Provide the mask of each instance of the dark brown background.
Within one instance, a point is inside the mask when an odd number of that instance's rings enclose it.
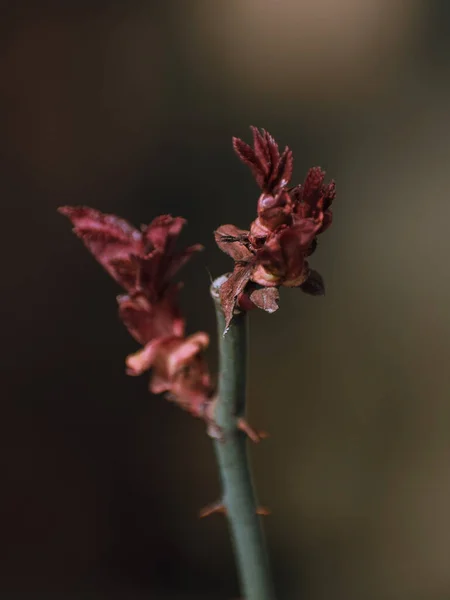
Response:
[[[260,496],[274,511],[266,524],[280,599],[436,600],[450,597],[450,380],[449,185],[449,18],[447,2],[411,0],[240,0],[40,2],[0,2],[1,175],[3,267],[2,318],[0,598],[227,599],[239,594],[226,526],[220,517],[198,522],[197,510],[220,492],[211,447],[201,423],[146,392],[147,380],[126,378],[123,360],[136,346],[118,321],[114,297],[120,291],[70,233],[68,222],[55,213],[60,204],[86,204],[142,223],[165,211],[190,219],[184,242],[203,242],[208,249],[185,270],[184,302],[191,332],[202,328],[214,335],[214,313],[208,295],[208,269],[217,276],[231,265],[213,244],[212,230],[226,221],[245,227],[253,216],[258,192],[249,174],[232,153],[231,135],[249,138],[249,124],[263,126],[295,151],[295,181],[301,180],[309,166],[320,163],[338,182],[334,227],[325,235],[313,261],[328,283],[325,299],[309,298],[293,290],[282,293],[281,309],[276,315],[251,314],[250,420],[272,431],[272,438],[252,452]],[[215,341],[209,357],[215,365]]]

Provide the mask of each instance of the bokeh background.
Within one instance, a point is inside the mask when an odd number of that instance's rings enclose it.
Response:
[[[231,135],[250,138],[249,124],[264,127],[295,151],[294,183],[302,180],[308,167],[319,164],[338,182],[334,224],[321,241],[313,263],[326,279],[327,296],[320,300],[286,289],[277,314],[252,313],[249,394],[251,422],[270,430],[272,438],[251,451],[261,500],[274,511],[265,522],[279,595],[281,600],[438,600],[450,597],[450,313],[448,172],[450,156],[450,9],[446,0],[189,0],[0,1],[1,175],[3,266],[1,372],[0,598],[226,600],[239,595],[226,524],[220,517],[198,521],[197,509],[219,496],[219,486],[211,445],[202,423],[147,392],[147,378],[126,378],[123,358],[137,347],[116,318],[116,287],[71,233],[68,222],[55,212],[59,204],[85,204],[122,215],[138,225],[163,212],[188,218],[184,242],[202,242],[208,249],[185,269],[184,305],[190,329],[215,332],[214,314],[208,294],[209,271],[216,277],[231,265],[213,244],[212,229],[229,221],[244,228],[253,217],[258,192],[249,172],[232,153]],[[215,340],[208,357],[215,367]]]

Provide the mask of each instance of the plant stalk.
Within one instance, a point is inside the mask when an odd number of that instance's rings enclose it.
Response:
[[[215,419],[223,434],[223,440],[215,440],[214,444],[223,488],[223,501],[226,511],[239,574],[242,595],[247,600],[275,600],[274,589],[266,546],[260,518],[256,513],[257,504],[247,450],[247,439],[245,434],[236,427],[237,418],[245,416],[246,402],[247,340],[247,318],[245,312],[235,315],[226,334],[224,336],[225,320],[218,293],[221,284],[226,280],[227,276],[216,278],[211,287],[211,294],[215,303],[219,335],[219,376],[218,399],[215,411]]]

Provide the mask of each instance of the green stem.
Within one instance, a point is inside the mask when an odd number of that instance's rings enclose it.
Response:
[[[223,487],[223,499],[229,523],[241,584],[241,591],[246,600],[274,600],[275,596],[263,531],[259,517],[256,513],[256,501],[250,466],[247,453],[247,442],[245,434],[236,427],[237,417],[245,417],[246,393],[247,339],[247,320],[245,312],[234,316],[226,335],[222,335],[226,326],[218,292],[221,284],[227,279],[225,275],[215,280],[211,287],[211,294],[215,302],[219,334],[219,383],[218,400],[215,412],[215,419],[223,434],[223,440],[216,440],[214,444]]]

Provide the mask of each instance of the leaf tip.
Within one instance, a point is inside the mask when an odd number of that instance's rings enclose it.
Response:
[[[67,205],[65,205],[57,208],[57,212],[62,215],[65,216],[69,217],[72,213],[74,209],[75,208]]]

